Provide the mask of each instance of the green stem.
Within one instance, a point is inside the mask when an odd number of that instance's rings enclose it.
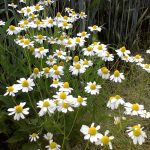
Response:
[[[77,118],[79,111],[79,107],[76,113],[75,117],[73,121],[71,129],[69,133],[66,137],[69,137],[72,131]]]
[[[89,145],[89,139],[86,145],[84,150],[88,150],[87,149]]]
[[[64,149],[64,147],[66,136],[65,131],[66,133],[65,129],[66,131],[65,126],[66,126],[65,115],[64,116],[64,136],[62,145],[62,149]]]

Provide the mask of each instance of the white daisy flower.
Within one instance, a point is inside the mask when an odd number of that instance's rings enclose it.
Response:
[[[39,139],[39,135],[36,133],[31,133],[33,134],[29,135],[29,138],[30,142],[35,142]]]
[[[58,80],[53,80],[53,82],[50,86],[50,87],[59,88],[57,87],[62,87],[63,85],[63,83]]]
[[[46,55],[49,51],[50,50],[43,48],[45,47],[38,47],[40,48],[35,48],[34,53],[33,51],[33,56],[34,54],[35,58],[43,58],[45,55],[46,57]]]
[[[127,131],[125,132],[127,132],[129,137],[132,139],[134,144],[138,144],[141,145],[145,142],[145,138],[147,137],[145,132],[143,131],[142,131],[144,127],[140,127],[142,126],[139,124],[137,125],[135,125],[131,127],[127,127]]]
[[[138,54],[133,57],[134,62],[138,63],[142,63],[144,60],[141,55]]]
[[[103,67],[97,70],[99,71],[97,72],[100,77],[102,77],[102,79],[109,79],[110,75],[110,71],[106,68],[108,67]]]
[[[131,53],[128,49],[127,51],[125,47],[121,47],[120,49],[114,50],[116,51],[118,56],[121,57],[123,57],[125,54],[125,56],[130,54]]]
[[[33,79],[29,78],[27,79],[23,78],[19,78],[21,79],[16,81],[20,84],[15,84],[18,85],[19,90],[22,90],[22,92],[26,92],[31,91],[33,90],[33,86],[35,86],[34,81],[33,83]]]
[[[59,91],[61,92],[65,92],[72,93],[70,92],[74,89],[72,87],[71,89],[68,82],[64,82],[63,85],[60,86]]]
[[[43,41],[45,41],[47,37],[40,34],[36,36],[34,36],[35,39],[34,40],[40,44],[43,44]]]
[[[80,96],[78,96],[75,100],[74,107],[85,106],[87,105],[87,100],[86,102],[87,98],[84,98]]]
[[[90,127],[86,126],[87,125],[82,125],[81,130],[80,128],[80,133],[81,131],[84,135],[84,139],[86,140],[90,140],[91,143],[97,142],[98,138],[100,138],[100,133],[98,133],[98,131],[100,128],[100,126],[99,125],[95,127],[93,122]]]
[[[45,75],[47,79],[48,78],[50,77],[50,68],[49,67],[45,67],[45,69],[44,67],[42,72],[41,70],[41,74]]]
[[[74,39],[75,44],[80,46],[80,47],[84,46],[85,41],[84,38],[77,37],[75,38]]]
[[[4,95],[4,96],[8,95],[11,96],[15,96],[15,95],[18,91],[19,90],[18,87],[18,85],[17,87],[14,83],[14,85],[6,87],[7,89],[5,94]]]
[[[142,110],[140,113],[140,117],[149,119],[150,117],[150,112],[145,111],[147,110]]]
[[[113,61],[114,59],[114,58],[113,54],[110,54],[107,50],[106,55],[105,54],[102,58],[102,60],[106,62],[107,61]]]
[[[85,92],[90,93],[88,94],[94,95],[99,94],[99,91],[101,87],[100,85],[96,85],[96,84],[95,80],[92,84],[92,82],[88,82],[86,87],[85,88]]]
[[[47,140],[49,141],[52,140],[53,136],[53,134],[49,132],[45,134],[44,135],[43,137]]]
[[[60,148],[61,146],[57,144],[57,143],[52,140],[50,140],[49,143],[50,144],[44,147],[47,148],[49,150],[60,150]]]
[[[83,48],[82,50],[84,55],[87,56],[94,56],[95,54],[94,50],[92,46],[88,46],[87,48]]]
[[[128,102],[129,103],[125,103],[124,105],[125,111],[124,113],[128,115],[134,116],[135,114],[137,116],[141,114],[144,109],[144,106],[142,105],[140,105],[137,103],[132,104]]]
[[[61,50],[56,50],[56,52],[54,52],[54,56],[55,56],[63,60],[67,59],[66,58],[66,52],[65,52]]]
[[[86,70],[85,66],[80,63],[77,63],[73,64],[73,66],[70,66],[69,71],[72,72],[72,75],[76,75],[77,76],[79,74],[83,74]]]
[[[94,25],[87,28],[91,29],[89,30],[92,32],[96,31],[101,32],[102,28],[101,30],[101,27],[96,26],[98,25]]]
[[[25,115],[28,115],[29,113],[29,108],[22,108],[25,106],[26,102],[21,102],[21,103],[13,108],[9,108],[8,111],[9,112],[11,112],[7,115],[14,115],[14,120],[18,120],[17,121],[21,119],[25,119]]]
[[[124,77],[123,73],[121,73],[117,70],[115,70],[113,75],[110,76],[110,80],[112,80],[112,81],[121,83],[123,79],[124,81],[125,77]]]
[[[91,67],[93,64],[94,63],[90,60],[84,59],[85,60],[80,60],[80,62],[83,66],[84,65],[85,68]]]
[[[39,113],[40,118],[41,117],[47,113],[50,115],[53,114],[56,109],[56,105],[53,100],[50,100],[49,98],[42,101],[40,101],[37,103],[37,107],[42,109],[40,111]]]
[[[122,98],[118,95],[110,97],[108,103],[107,102],[107,107],[112,109],[113,110],[118,108],[120,104],[121,105],[125,105],[123,104],[125,103],[123,98]]]
[[[12,25],[11,24],[7,30],[7,34],[9,35],[18,34],[20,32],[20,28],[18,27],[16,27]]]
[[[55,59],[53,55],[49,55],[47,58],[46,64],[48,64],[50,66],[54,65],[54,63],[55,65],[57,61],[56,57]]]
[[[5,22],[4,21],[0,20],[0,26],[4,26],[5,24]]]
[[[30,77],[30,78],[37,79],[35,78],[40,78],[41,77],[41,73],[38,68],[34,68],[33,72]]]
[[[77,33],[77,36],[84,38],[89,38],[90,34],[86,34],[88,33],[84,31],[80,33]]]
[[[104,135],[100,134],[99,138],[98,136],[98,141],[95,142],[96,145],[100,145],[103,146],[108,145],[110,150],[111,148],[112,150],[112,143],[111,142],[114,138],[114,136],[108,136],[109,132],[109,130],[106,130]]]

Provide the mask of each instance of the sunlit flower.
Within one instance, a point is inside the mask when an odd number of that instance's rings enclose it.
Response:
[[[47,112],[49,115],[53,114],[56,109],[56,105],[53,100],[50,100],[49,98],[42,101],[40,101],[37,103],[37,107],[42,109],[40,110],[39,115],[40,117],[46,114]]]
[[[88,105],[87,104],[87,100],[86,102],[87,98],[84,98],[80,96],[79,96],[74,100],[76,100],[74,104],[75,107],[84,106]]]
[[[115,82],[123,82],[121,81],[125,79],[125,78],[123,74],[124,73],[121,73],[117,70],[115,70],[113,75],[110,76],[110,80],[114,81]]]
[[[110,54],[109,52],[105,52],[107,53],[102,57],[102,60],[107,61],[113,61],[114,59],[114,58],[113,54]]]
[[[21,79],[16,81],[20,84],[15,84],[18,85],[18,89],[21,90],[23,91],[21,92],[25,92],[32,91],[33,90],[33,86],[35,86],[34,81],[33,83],[33,79],[29,78],[27,79],[23,78],[19,78]]]
[[[108,145],[110,150],[111,148],[112,150],[112,143],[111,142],[114,138],[114,136],[108,136],[109,132],[109,130],[106,130],[104,135],[100,134],[99,138],[98,136],[98,141],[95,142],[96,145],[100,145],[103,146]]]
[[[15,25],[10,25],[8,29],[7,30],[7,34],[9,35],[18,34],[20,32],[20,28],[18,27],[13,26]]]
[[[110,71],[106,68],[108,67],[103,67],[99,69],[98,70],[98,75],[102,77],[102,79],[109,79],[110,75]]]
[[[34,53],[33,51],[33,56],[34,54],[35,58],[43,58],[45,55],[46,57],[46,55],[49,51],[50,50],[43,48],[45,47],[38,47],[40,48],[35,48]]]
[[[40,78],[41,77],[41,73],[38,68],[34,68],[33,71],[33,72],[30,77],[36,79],[36,78]]]
[[[84,31],[82,32],[77,34],[77,36],[84,38],[89,38],[90,34],[86,34],[88,33]]]
[[[69,71],[72,72],[72,75],[76,75],[77,77],[78,74],[82,74],[86,71],[85,66],[80,63],[76,63],[72,66],[70,66]]]
[[[120,106],[118,105],[123,105],[125,103],[123,98],[122,98],[118,95],[110,97],[108,103],[107,102],[107,107],[112,109],[113,110],[118,108]]]
[[[63,83],[58,80],[53,80],[53,83],[49,86],[52,87],[57,88],[63,86]]]
[[[8,95],[11,96],[15,96],[15,95],[18,91],[19,90],[17,85],[14,84],[14,85],[6,87],[7,89],[5,94],[4,95],[4,96]]]
[[[54,65],[55,63],[56,65],[57,60],[53,55],[49,55],[47,58],[46,64],[48,64],[50,66]]]
[[[29,108],[22,108],[25,106],[26,102],[21,102],[21,103],[13,108],[9,108],[8,111],[9,112],[11,112],[7,115],[14,115],[14,120],[18,120],[17,121],[21,119],[25,119],[25,115],[28,115],[29,113]]]
[[[4,26],[5,24],[5,22],[4,21],[0,20],[0,26]]]
[[[53,134],[49,132],[45,134],[44,133],[44,138],[49,141],[52,140],[53,136]]]
[[[133,116],[134,115],[140,115],[144,109],[144,106],[142,105],[140,105],[137,103],[132,104],[128,102],[129,103],[126,103],[124,104],[125,112],[124,111],[125,114]]]
[[[52,140],[50,140],[49,143],[50,144],[44,147],[47,148],[49,150],[60,150],[60,148],[61,146],[57,144],[57,143]]]
[[[31,142],[35,142],[39,139],[39,135],[36,133],[31,133],[33,134],[29,135],[29,139]]]
[[[99,89],[100,91],[101,86],[96,84],[95,80],[92,84],[92,82],[88,82],[86,87],[85,88],[85,92],[90,93],[88,94],[94,95],[99,94]]]
[[[95,52],[94,54],[94,50],[92,46],[88,46],[87,48],[83,48],[82,51],[85,53],[82,53],[86,56],[94,56]]]
[[[141,57],[142,56],[138,54],[133,57],[134,62],[139,63],[143,62],[145,60]]]
[[[64,92],[72,93],[70,92],[74,89],[70,87],[68,82],[64,82],[62,86],[60,86],[59,91]]]
[[[118,56],[120,57],[128,55],[131,53],[128,49],[127,51],[126,48],[124,46],[122,47],[121,48],[116,50]]]
[[[91,32],[96,31],[101,32],[102,28],[101,30],[101,27],[96,26],[98,25],[94,25],[90,27],[87,28],[89,28]]]
[[[100,128],[99,124],[96,128],[94,125],[94,123],[92,123],[90,127],[86,126],[87,125],[82,125],[81,130],[80,128],[80,133],[81,131],[84,135],[84,139],[86,140],[90,140],[90,142],[93,142],[91,143],[96,142],[97,142],[98,138],[100,138],[100,133],[98,133],[98,131]]]
[[[138,144],[141,145],[145,142],[145,138],[147,137],[145,132],[143,131],[142,131],[144,127],[140,127],[142,126],[139,124],[137,125],[135,125],[131,127],[127,127],[127,131],[125,132],[127,132],[129,137],[132,139],[134,144]]]

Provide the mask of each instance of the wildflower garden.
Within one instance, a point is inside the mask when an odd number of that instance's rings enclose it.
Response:
[[[0,122],[0,150],[100,150],[114,149],[117,150],[150,150],[150,80],[149,76],[150,70],[150,53],[148,40],[149,22],[149,9],[150,4],[149,0],[142,0],[138,3],[126,0],[122,0],[122,2],[109,0],[83,0],[79,1],[75,0],[36,0],[38,1],[28,0],[10,1],[4,0],[0,5],[1,20],[0,21]],[[120,10],[121,12],[115,10]]]

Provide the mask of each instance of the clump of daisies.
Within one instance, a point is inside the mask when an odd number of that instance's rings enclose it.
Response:
[[[118,84],[125,81],[126,74],[122,69],[118,70],[115,64],[111,67],[108,64],[113,61],[117,57],[119,61],[133,63],[150,73],[150,64],[144,63],[144,59],[139,53],[132,57],[131,51],[124,46],[115,49],[115,55],[109,52],[109,46],[99,41],[95,41],[91,43],[89,41],[92,35],[102,31],[102,26],[95,25],[88,27],[88,30],[79,32],[74,36],[70,34],[70,31],[75,29],[74,23],[84,19],[88,16],[83,12],[78,13],[74,10],[66,7],[64,13],[57,12],[55,16],[45,16],[40,14],[56,1],[50,0],[41,0],[35,5],[22,7],[18,12],[22,18],[16,26],[12,24],[8,27],[7,32],[8,35],[16,35],[14,41],[22,50],[29,67],[30,74],[17,80],[15,84],[8,85],[4,94],[4,96],[10,96],[14,100],[15,104],[12,108],[8,108],[8,115],[13,116],[14,120],[19,121],[26,118],[30,120],[30,114],[35,113],[39,120],[40,125],[37,130],[35,129],[32,134],[29,135],[30,142],[37,142],[43,132],[45,132],[43,126],[47,120],[51,120],[59,131],[60,138],[64,135],[62,146],[56,143],[51,132],[47,132],[43,137],[48,142],[45,148],[49,150],[59,150],[64,147],[65,140],[68,138],[71,133],[77,119],[80,108],[88,106],[93,96],[101,97],[100,96],[104,81],[114,82]],[[114,117],[114,124],[118,125],[121,121],[126,119],[124,115],[133,117],[137,117],[139,116],[146,119],[150,119],[150,113],[144,109],[144,106],[137,103],[133,103],[128,102],[119,95],[112,95],[109,99],[106,105],[107,108],[116,111],[119,109],[118,117]],[[109,136],[109,130],[106,130],[104,133],[100,132],[100,125],[95,126],[95,122],[89,126],[83,124],[80,130],[84,135],[84,139],[98,146],[107,146],[112,150],[112,141],[115,136]],[[138,143],[141,145],[145,140],[147,136],[140,124],[130,127],[128,127],[127,134],[132,139],[134,144]],[[68,113],[72,114],[76,113],[69,133],[67,136],[65,131],[66,125],[65,118]],[[25,102],[18,102],[15,96],[18,98],[22,94],[27,95],[29,100]],[[38,99],[33,96],[34,100],[30,95],[34,90],[38,91],[40,96]],[[41,93],[40,86],[40,82],[44,82],[44,89]],[[80,88],[74,86],[73,81],[75,79]],[[4,26],[6,22],[0,21],[0,26]],[[9,7],[18,7],[13,4],[9,4]],[[88,77],[93,77],[96,76],[93,80],[89,80]],[[20,0],[21,3],[26,3],[26,0]],[[121,107],[125,110],[123,112],[119,111]],[[34,58],[35,62],[31,61],[30,57]],[[60,127],[64,118],[63,127]],[[149,49],[145,52],[149,53]],[[28,107],[32,105],[32,109]]]

